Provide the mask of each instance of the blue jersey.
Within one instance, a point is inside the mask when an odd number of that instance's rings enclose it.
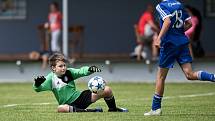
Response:
[[[163,23],[165,18],[170,17],[171,23],[171,24],[168,30],[161,40],[161,45],[162,47],[165,43],[170,42],[175,45],[177,46],[189,43],[188,39],[184,33],[184,23],[185,21],[190,19],[191,18],[184,9],[181,3],[176,0],[164,0],[156,6],[156,10],[158,11],[160,18],[160,27],[162,27]]]

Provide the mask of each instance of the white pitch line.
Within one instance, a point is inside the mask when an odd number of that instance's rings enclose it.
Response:
[[[50,105],[52,103],[34,103],[31,105]]]
[[[210,92],[212,93],[208,93],[196,94],[185,95],[171,96],[167,96],[165,97],[164,95],[163,99],[170,99],[185,98],[189,98],[198,97],[211,96],[215,95],[215,92]],[[132,99],[133,102],[134,100],[137,101],[145,101],[152,100],[152,98],[135,98],[137,99]],[[127,99],[120,99],[122,100],[117,100],[117,103],[119,101],[123,101],[124,102],[129,100]]]
[[[17,104],[10,104],[6,105],[1,106],[5,108],[8,107],[13,107],[19,105]]]
[[[182,98],[191,98],[196,97],[209,96],[215,95],[215,93],[204,93],[202,94],[196,94],[186,95],[172,96],[173,97],[169,96],[168,98],[168,96],[163,98],[164,99],[169,99]]]
[[[21,106],[34,105],[47,105],[56,104],[54,103],[28,103],[24,104],[9,104],[1,106],[0,107],[1,108],[6,108],[10,107]]]
[[[212,92],[210,93],[195,94],[185,95],[171,96],[163,97],[163,99],[170,99],[185,98],[189,98],[198,97],[211,96],[215,95],[215,92]],[[35,105],[46,105],[57,104],[55,103],[49,103],[45,102],[47,103],[33,103],[29,104],[31,103],[26,104],[28,103],[24,104],[9,104],[0,106],[0,108],[6,108],[20,106]],[[137,98],[139,99],[135,98],[137,99],[132,99],[132,101],[147,101],[152,99],[150,98]],[[122,101],[120,102],[130,101],[127,99],[120,99],[118,100],[117,101],[117,102]],[[101,101],[96,101],[99,102],[103,102]]]

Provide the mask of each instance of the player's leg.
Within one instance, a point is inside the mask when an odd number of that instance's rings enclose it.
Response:
[[[116,106],[116,104],[115,99],[113,95],[112,90],[109,86],[105,86],[105,88],[103,92],[98,94],[92,93],[92,97],[91,101],[94,102],[96,102],[98,99],[103,98],[104,98],[105,101],[109,109],[108,111],[117,112],[128,112],[128,110],[124,108],[120,108]]]
[[[59,105],[57,109],[57,112],[60,113],[67,113],[72,112],[70,113],[75,112],[102,112],[104,111],[100,108],[90,109],[84,109],[78,108],[74,106],[71,106],[66,104],[64,105]]]
[[[155,93],[160,96],[163,96],[164,92],[164,90],[165,80],[169,69],[167,68],[158,68],[158,70],[156,80],[156,88]]]
[[[151,111],[148,112],[144,114],[145,116],[150,115],[161,115],[161,103],[164,92],[165,80],[169,69],[167,68],[158,68],[158,70],[156,80],[156,84],[155,93],[153,97]]]
[[[192,69],[191,63],[184,63],[186,64],[182,64],[181,67],[185,75],[188,80],[193,80],[208,81],[215,82],[215,75],[207,72],[205,71],[195,71],[195,73]]]
[[[111,88],[109,86],[105,86],[105,88],[103,92],[98,94],[94,93],[92,93],[92,102],[95,102],[101,98],[105,98],[104,99],[106,103],[110,110],[111,109],[116,109],[116,105],[115,101]]]
[[[165,82],[166,77],[170,67],[171,68],[172,68],[174,64],[175,60],[175,56],[177,55],[177,51],[176,47],[172,44],[171,43],[167,43],[165,46],[160,49],[160,54],[159,67],[157,72],[156,81],[156,88],[155,93],[153,97],[152,107],[152,111],[156,111],[156,110],[161,108],[161,103],[164,92],[164,88]]]
[[[165,81],[169,68],[172,68],[174,64],[176,52],[177,52],[175,48],[171,43],[167,43],[165,46],[160,49],[160,54],[159,67],[157,72],[156,81],[155,94],[153,96],[151,111],[148,112],[143,115],[149,116],[147,115],[161,115],[161,103],[164,92],[164,89]]]
[[[194,80],[209,81],[213,81],[213,82],[215,81],[215,77],[214,74],[209,73],[204,71],[198,71],[194,72],[192,69],[191,63],[192,61],[192,57],[191,57],[188,45],[183,45],[185,46],[181,47],[179,55],[177,59],[177,62],[180,64],[183,71],[185,75],[188,80]]]
[[[97,94],[98,93],[92,93],[92,96],[91,101],[94,102],[95,102],[101,98],[110,97],[112,97],[113,96],[111,88],[109,86],[105,86],[104,92],[103,90],[102,92]]]
[[[64,105],[59,105],[57,109],[57,112],[60,113],[66,113],[70,112],[70,106],[66,104]],[[71,108],[72,108],[72,107],[71,106]]]

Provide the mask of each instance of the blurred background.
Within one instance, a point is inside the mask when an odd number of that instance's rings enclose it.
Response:
[[[149,82],[154,82],[157,61],[155,61],[148,63],[143,59],[138,61],[130,55],[134,50],[137,43],[134,28],[134,24],[138,23],[142,13],[146,10],[146,6],[150,3],[155,7],[159,0],[91,0],[87,1],[81,0],[67,0],[68,14],[68,41],[66,45],[68,48],[68,57],[70,60],[70,67],[79,67],[83,65],[98,65],[103,69],[103,73],[98,74],[111,81],[126,81]],[[49,6],[54,0],[0,0],[1,7],[0,20],[0,82],[22,82],[31,81],[35,75],[43,74],[44,75],[50,71],[48,67],[41,69],[41,60],[37,61],[39,59],[31,59],[28,54],[34,51],[39,52],[50,51],[50,37],[49,30],[44,29],[44,25],[48,20]],[[215,43],[214,39],[215,15],[215,0],[181,0],[185,5],[189,5],[199,10],[202,18],[202,27],[200,39],[201,41],[201,46],[204,50],[204,56],[194,58],[194,69],[203,68],[214,73],[215,61]],[[181,71],[176,63],[176,67],[169,75],[167,81],[186,81],[182,73],[178,74],[177,72]],[[63,4],[64,0],[55,0],[59,5],[59,10],[63,13]],[[7,8],[12,11],[5,14],[4,6],[6,1],[7,3]],[[60,41],[60,45],[63,45],[62,33]],[[156,13],[154,13],[155,21],[158,20]]]

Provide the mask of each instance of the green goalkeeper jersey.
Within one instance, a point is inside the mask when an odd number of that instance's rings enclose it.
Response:
[[[56,74],[52,72],[50,73],[46,76],[46,80],[38,87],[36,87],[34,83],[33,87],[36,92],[45,91],[52,91],[56,98],[59,104],[59,105],[66,104],[70,104],[73,102],[80,96],[81,92],[81,91],[76,90],[75,80],[78,78],[85,76],[87,76],[91,74],[92,73],[88,71],[89,67],[88,66],[84,66],[79,69],[72,68],[68,68],[65,75],[64,74],[64,78],[57,77],[57,75]]]

